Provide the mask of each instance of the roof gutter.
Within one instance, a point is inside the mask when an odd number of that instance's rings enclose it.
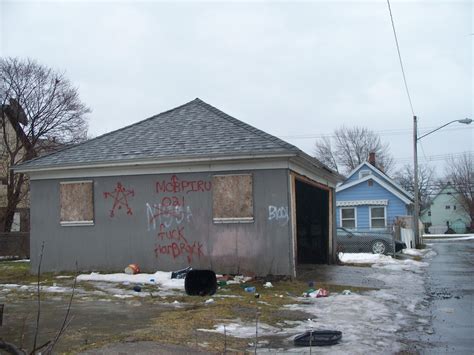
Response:
[[[192,165],[220,162],[230,162],[260,159],[286,159],[295,156],[295,154],[285,153],[275,154],[249,154],[238,156],[209,156],[200,158],[190,157],[159,159],[152,159],[140,160],[132,159],[125,161],[112,161],[87,164],[65,165],[52,166],[42,167],[14,166],[11,168],[14,172],[19,173],[58,172],[56,171],[71,170],[98,169],[116,168],[164,166],[170,166],[187,164]]]

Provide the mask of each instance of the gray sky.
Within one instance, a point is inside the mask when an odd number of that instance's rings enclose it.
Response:
[[[0,56],[31,57],[46,65],[65,72],[67,76],[79,89],[81,98],[93,111],[90,116],[90,134],[95,136],[117,129],[187,102],[197,97],[235,117],[292,143],[312,155],[315,138],[330,134],[339,126],[366,126],[381,134],[382,140],[390,144],[391,152],[399,164],[412,162],[412,115],[403,84],[386,1],[229,2],[89,1],[37,1],[25,2],[0,0]],[[420,134],[455,119],[473,118],[473,3],[469,1],[392,1],[391,3],[407,78],[415,112],[419,118]],[[473,150],[474,126],[452,125],[421,140],[419,151],[420,161],[433,158],[438,159],[430,163],[442,174],[442,159],[447,155]]]

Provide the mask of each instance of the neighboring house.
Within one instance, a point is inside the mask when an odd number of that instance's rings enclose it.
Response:
[[[428,231],[435,234],[448,232],[448,227],[457,233],[465,233],[471,223],[471,219],[469,213],[464,209],[459,201],[459,195],[451,184],[447,183],[437,194],[433,199],[428,207],[421,212],[421,219]]]
[[[352,171],[343,183],[337,186],[336,192],[337,220],[337,226],[357,230],[363,230],[386,229],[390,228],[398,217],[411,215],[413,199],[411,195],[384,173],[375,167],[375,157],[371,156],[372,163],[364,162]]]
[[[25,158],[25,150],[23,147],[30,143],[22,127],[27,124],[27,119],[26,115],[21,107],[15,99],[10,99],[9,105],[1,105],[0,110],[1,127],[0,150],[0,230],[3,230],[5,212],[7,205],[7,190],[9,170],[12,166],[10,161],[13,157],[8,153],[6,141],[9,147],[12,151],[18,150],[13,154],[16,163]],[[29,232],[29,185],[27,180],[22,187],[22,192],[20,201],[14,213],[13,224],[11,228],[11,232]],[[43,139],[38,141],[35,147],[35,151],[37,156],[48,154],[59,149],[64,146],[54,140]]]
[[[8,171],[11,166],[10,160],[10,156],[7,150],[7,141],[10,148],[14,147],[19,142],[24,138],[24,134],[20,127],[19,123],[26,124],[27,120],[26,116],[16,100],[11,99],[10,104],[0,105],[1,132],[0,145],[0,228],[3,232],[5,211],[7,206],[7,197]],[[15,232],[20,231],[29,231],[29,212],[28,187],[25,183],[23,196],[14,213],[13,223],[11,231]],[[16,157],[21,158],[23,155],[23,149],[20,150]]]
[[[130,263],[138,263],[143,271],[174,270],[189,266],[213,270],[220,273],[252,273],[258,275],[296,275],[298,264],[331,263],[335,257],[335,221],[334,208],[335,188],[340,176],[294,146],[234,118],[196,98],[188,103],[132,125],[43,157],[20,164],[14,171],[28,173],[31,181],[31,264],[34,271],[38,265],[39,252],[44,241],[46,249],[41,268],[45,271],[74,270],[76,261],[82,270],[121,270]]]

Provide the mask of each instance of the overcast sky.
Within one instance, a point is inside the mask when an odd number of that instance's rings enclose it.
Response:
[[[233,2],[161,1],[37,1],[25,2],[0,0],[0,56],[31,57],[62,72],[79,88],[81,98],[92,110],[90,116],[90,134],[96,136],[125,126],[187,102],[197,97],[243,121],[286,140],[312,155],[316,137],[330,134],[341,125],[369,127],[381,135],[382,140],[390,144],[391,152],[399,164],[412,162],[412,115],[404,87],[386,1]],[[391,5],[415,113],[419,118],[420,134],[452,120],[473,117],[473,1],[392,1]],[[442,159],[447,155],[473,150],[474,126],[452,125],[421,140],[419,151],[420,161],[436,159],[430,163],[442,173]]]

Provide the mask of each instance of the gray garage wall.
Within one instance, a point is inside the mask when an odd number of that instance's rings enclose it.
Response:
[[[46,242],[42,266],[43,271],[57,271],[74,270],[76,259],[81,270],[122,271],[129,263],[138,263],[143,271],[152,272],[159,270],[168,271],[188,267],[211,269],[219,273],[254,273],[258,275],[292,275],[288,185],[288,169],[239,172],[234,174],[251,173],[253,177],[254,222],[246,224],[215,224],[212,220],[212,176],[219,173],[195,173],[175,174],[175,181],[185,181],[191,184],[183,191],[173,192],[173,188],[163,189],[164,184],[171,184],[174,174],[105,177],[56,180],[31,180],[31,251],[32,271],[36,271],[41,243]],[[59,196],[60,182],[92,180],[94,187],[94,226],[60,226]],[[171,201],[179,201],[179,209],[167,209],[162,207]],[[119,193],[119,183],[126,192]]]

